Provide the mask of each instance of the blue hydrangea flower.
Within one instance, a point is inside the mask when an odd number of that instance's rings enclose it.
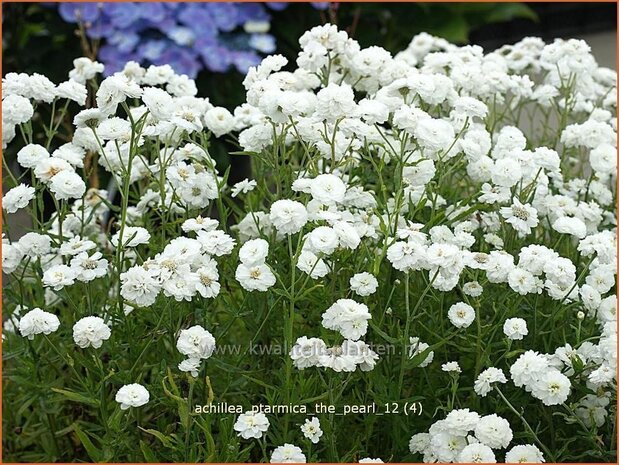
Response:
[[[233,68],[242,73],[247,72],[248,68],[259,63],[263,54],[273,53],[276,48],[275,38],[268,33],[270,19],[269,10],[280,10],[286,7],[287,3],[176,3],[150,2],[142,3],[125,2],[121,3],[58,3],[59,14],[67,22],[82,24],[89,38],[102,40],[98,58],[107,66],[105,71],[108,75],[120,70],[127,61],[135,61],[143,65],[168,63],[178,73],[194,78],[204,68],[216,72],[226,72]]]

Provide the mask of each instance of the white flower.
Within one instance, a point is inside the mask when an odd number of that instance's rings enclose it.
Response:
[[[310,275],[313,279],[324,277],[330,270],[327,264],[323,260],[319,258],[313,253],[307,250],[302,251],[297,260],[297,268],[302,271]]]
[[[122,230],[122,245],[124,248],[131,247],[137,247],[138,245],[145,244],[149,242],[151,236],[149,232],[144,227],[125,226]],[[110,240],[112,244],[116,247],[118,247],[120,238],[121,229],[112,236]]]
[[[531,293],[536,292],[539,286],[539,280],[533,274],[519,266],[512,269],[508,275],[507,280],[511,289],[519,294],[524,295]]]
[[[599,396],[588,394],[579,401],[575,413],[583,422],[587,427],[596,426],[599,428],[605,424],[608,413],[607,407],[608,408],[610,401],[609,397],[605,395]]]
[[[496,463],[496,459],[492,449],[485,445],[480,443],[473,443],[465,446],[459,454],[457,458],[457,463]]]
[[[510,318],[505,321],[503,328],[503,332],[509,339],[514,340],[522,340],[528,333],[527,325],[525,320],[521,318]]]
[[[461,436],[466,436],[469,431],[474,430],[479,421],[480,417],[478,413],[467,408],[462,409],[455,409],[448,413],[444,421],[444,425],[443,426],[446,431],[451,434]]]
[[[368,326],[368,321],[372,318],[368,308],[365,304],[358,303],[350,299],[339,299],[324,312],[322,316],[322,324],[325,328],[339,331],[341,335],[347,339],[355,341],[366,334]]]
[[[346,192],[346,186],[340,178],[331,174],[322,174],[311,180],[310,187],[310,193],[315,200],[325,205],[329,205],[342,202],[344,199]]]
[[[515,159],[506,157],[495,161],[492,171],[492,182],[499,186],[508,188],[517,184],[520,180],[522,176],[522,171],[519,163]]]
[[[88,316],[77,321],[73,327],[73,338],[75,342],[79,347],[84,348],[91,346],[95,348],[100,348],[105,340],[109,339],[111,335],[111,331],[102,318],[94,316]]]
[[[34,197],[35,189],[32,187],[22,183],[8,191],[3,197],[2,202],[2,206],[7,213],[14,213],[27,206]]]
[[[208,255],[221,256],[227,255],[231,253],[235,245],[236,241],[231,236],[220,230],[201,231],[203,230],[197,232],[197,239],[200,243],[202,247],[202,251]]]
[[[74,68],[69,73],[69,78],[83,84],[94,77],[99,73],[102,73],[104,69],[104,65],[98,62],[93,61],[86,57],[80,57],[73,60],[73,64]]]
[[[216,229],[219,224],[219,221],[209,218],[203,218],[202,216],[198,216],[195,218],[191,218],[187,220],[183,223],[181,227],[184,232],[212,231]]]
[[[221,287],[219,281],[218,283],[219,275],[215,261],[211,259],[211,261],[204,264],[194,272],[197,277],[197,281],[195,284],[196,291],[204,298],[215,298],[219,293]]]
[[[25,255],[21,249],[18,244],[11,244],[7,242],[3,241],[2,246],[2,271],[8,274],[12,273],[17,269]]]
[[[454,373],[461,373],[461,369],[457,361],[452,361],[441,365],[441,370],[445,372]]]
[[[591,150],[589,157],[589,161],[593,170],[602,175],[616,173],[617,168],[616,151],[617,149],[613,146],[604,142]]]
[[[419,270],[425,266],[427,257],[427,249],[424,245],[411,242],[398,241],[391,245],[387,250],[387,258],[395,269],[402,271]]]
[[[154,65],[150,65],[147,69],[143,79],[143,83],[149,85],[162,85],[168,83],[171,78],[175,75],[174,71],[170,65],[165,64],[160,66]]]
[[[434,460],[431,461],[454,462],[460,452],[467,444],[466,437],[462,435],[458,435],[445,431],[441,431],[437,433],[431,433],[430,438],[430,444],[429,451]]]
[[[42,280],[45,287],[50,287],[54,290],[57,291],[67,286],[71,286],[77,277],[75,270],[66,265],[59,264],[61,265],[55,265],[49,268],[44,272]]]
[[[308,234],[304,247],[314,253],[321,253],[325,255],[330,255],[335,251],[339,244],[339,237],[333,228],[326,226],[319,226]]]
[[[217,137],[218,137],[231,131],[234,126],[234,117],[228,110],[222,107],[214,107],[206,112],[204,119],[206,127]]]
[[[107,275],[108,260],[101,258],[103,254],[97,252],[90,256],[85,252],[81,252],[72,259],[70,263],[71,268],[75,271],[77,281],[88,282],[100,277]]]
[[[188,358],[179,363],[178,367],[180,371],[185,372],[189,372],[194,378],[198,377],[201,364],[201,359],[197,358]]]
[[[17,154],[17,160],[20,165],[25,168],[34,168],[42,161],[49,158],[50,154],[43,146],[36,144],[28,144],[19,150]]]
[[[237,197],[240,193],[245,194],[253,190],[257,185],[257,180],[252,180],[245,179],[233,185],[231,192],[231,197]]]
[[[416,356],[426,351],[430,346],[426,343],[420,341],[418,337],[410,337],[409,341],[410,345],[409,352],[409,356],[411,359]],[[429,351],[425,357],[418,365],[421,369],[427,366],[434,360],[434,351]]]
[[[523,237],[527,235],[531,232],[531,228],[536,227],[539,223],[538,219],[537,210],[536,210],[528,204],[522,204],[518,199],[514,198],[513,203],[510,207],[501,207],[500,214],[505,218],[506,222],[511,224],[518,233],[519,237]]]
[[[301,430],[305,437],[310,440],[313,444],[317,444],[324,432],[321,429],[319,419],[315,417],[310,418],[312,419],[306,419],[304,424],[301,426]]]
[[[268,254],[269,249],[269,245],[267,241],[263,239],[254,239],[246,242],[239,250],[239,260],[245,265],[250,266],[263,264]]]
[[[482,294],[483,290],[483,287],[476,281],[466,282],[462,287],[462,290],[465,295],[472,297],[478,297]]]
[[[168,82],[166,86],[166,91],[173,95],[177,97],[194,97],[197,93],[197,88],[194,81],[184,74],[178,75],[172,72],[169,77]],[[163,65],[163,67],[169,67],[169,65]],[[148,69],[146,74],[148,75]]]
[[[364,459],[360,459],[358,463],[384,463],[384,461],[382,459],[378,458],[362,458]]]
[[[122,410],[126,410],[131,407],[139,407],[148,403],[150,395],[147,389],[142,385],[134,383],[132,384],[125,385],[119,389],[114,399],[119,403]]]
[[[540,376],[536,381],[532,383],[532,395],[541,400],[544,404],[548,406],[560,404],[566,401],[569,395],[571,387],[570,380],[564,375],[556,369],[551,369],[540,374]]]
[[[480,373],[475,381],[474,385],[474,389],[477,394],[482,397],[485,397],[492,388],[492,383],[499,383],[503,384],[507,382],[505,375],[501,369],[493,367],[490,367]]]
[[[323,355],[321,355],[318,366],[331,369],[337,372],[354,372],[356,369],[358,360],[357,356],[351,355],[345,349],[343,344],[340,346],[335,346],[326,349]]]
[[[402,176],[407,183],[412,186],[424,186],[435,176],[436,170],[434,162],[431,160],[426,160],[422,159],[422,160],[414,162],[414,164],[409,166],[404,166]]]
[[[48,335],[56,331],[60,327],[60,322],[57,316],[51,313],[43,311],[39,308],[34,308],[19,319],[19,331],[22,336],[32,340],[36,334],[42,334]]]
[[[580,239],[584,238],[587,234],[587,228],[585,223],[580,219],[576,217],[570,217],[564,216],[556,219],[552,224],[553,229],[560,233],[572,235]]]
[[[78,129],[82,129],[87,128],[88,136],[92,135],[91,134],[91,129],[97,127],[102,121],[106,120],[109,115],[97,108],[89,108],[83,110],[75,115],[73,122],[74,126]],[[95,146],[98,146],[98,143],[93,134]],[[75,135],[73,141],[76,142]]]
[[[120,274],[121,287],[121,297],[138,306],[149,306],[154,303],[161,289],[161,285],[156,278],[157,270],[148,270],[139,266],[135,266]]]
[[[378,280],[371,274],[367,272],[361,272],[363,273],[358,273],[351,277],[350,282],[351,290],[357,294],[361,296],[367,296],[375,293],[378,286]]]
[[[342,117],[350,116],[355,114],[357,106],[354,100],[354,93],[352,89],[349,85],[340,85],[330,82],[328,85],[320,90],[317,95],[316,116],[320,119],[333,122]]]
[[[199,359],[209,359],[214,352],[216,345],[215,339],[209,331],[198,325],[196,325],[187,329],[181,330],[177,341],[176,346],[180,353],[190,358]]]
[[[73,80],[69,80],[59,84],[56,90],[57,96],[61,98],[65,98],[76,102],[79,106],[84,106],[87,96],[87,90],[84,85]]]
[[[41,234],[34,232],[29,232],[21,237],[18,242],[18,247],[23,254],[32,258],[40,257],[50,252],[51,248],[51,238],[47,235]]]
[[[305,335],[297,339],[289,354],[294,364],[298,369],[302,370],[309,367],[318,366],[321,356],[325,355],[327,349],[325,343],[321,339],[315,338],[307,338]]]
[[[138,84],[133,81],[123,74],[115,74],[104,79],[100,84],[96,94],[97,107],[103,112],[109,114],[115,113],[118,105],[123,102],[128,98],[137,98],[141,97],[142,91]]]
[[[545,460],[541,451],[534,445],[527,444],[525,445],[520,445],[514,446],[511,450],[506,453],[505,458],[505,463],[544,463]]]
[[[76,172],[67,169],[61,171],[52,177],[49,186],[50,191],[55,195],[56,199],[63,200],[73,198],[77,199],[82,197],[86,190],[86,186],[83,180]]]
[[[238,435],[244,439],[248,439],[253,438],[258,439],[262,438],[264,434],[268,430],[269,422],[266,416],[261,412],[248,411],[240,415],[234,425],[234,430],[238,432]]]
[[[513,433],[507,420],[494,414],[481,417],[475,428],[475,436],[479,441],[488,446],[495,449],[507,447],[513,438]]]
[[[84,148],[72,143],[66,143],[57,148],[53,153],[51,157],[60,158],[66,161],[70,164],[75,167],[83,168],[83,160],[86,154],[86,150]]]
[[[441,119],[428,118],[424,118],[419,121],[414,130],[414,134],[419,144],[430,152],[446,151],[455,140],[455,135],[453,127],[449,122]]]
[[[245,290],[250,291],[258,290],[258,291],[263,292],[273,286],[276,282],[275,276],[269,267],[264,264],[251,265],[249,266],[242,263],[238,265],[235,274],[235,278]]]
[[[343,342],[341,348],[343,354],[352,358],[357,366],[361,371],[369,371],[373,370],[379,358],[378,354],[371,349],[369,345],[362,341],[355,341],[348,339]]]
[[[274,202],[271,206],[269,218],[276,230],[282,234],[294,234],[300,231],[307,222],[308,220],[308,214],[304,205],[296,201],[285,199]]]
[[[170,118],[172,114],[173,104],[173,98],[165,91],[161,89],[152,87],[143,88],[142,100],[154,118],[158,120],[166,120]]]
[[[7,126],[16,125],[28,122],[32,117],[34,113],[34,108],[28,99],[19,95],[8,95],[2,99],[2,116],[3,126]]]
[[[600,265],[593,269],[587,277],[585,282],[601,294],[609,292],[614,285],[616,272],[613,265]],[[574,274],[572,269],[570,274],[570,278]],[[570,283],[574,281],[574,279],[568,279]]]
[[[510,375],[515,385],[519,387],[524,386],[529,386],[539,378],[542,374],[546,372],[549,366],[547,358],[535,351],[529,350],[523,354],[514,362],[510,368]]]
[[[409,449],[411,453],[422,453],[426,451],[429,447],[430,443],[430,433],[417,433],[412,436],[409,442]]]
[[[273,452],[271,456],[270,463],[306,463],[306,458],[301,449],[294,445],[286,443],[282,446],[277,447]]]
[[[475,310],[469,305],[463,302],[459,302],[451,306],[448,311],[448,317],[451,323],[458,328],[467,328],[474,321],[475,317]]]

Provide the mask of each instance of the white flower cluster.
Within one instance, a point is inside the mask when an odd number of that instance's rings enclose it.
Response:
[[[513,439],[513,433],[507,420],[495,414],[481,416],[476,412],[466,409],[460,409],[449,412],[445,419],[437,421],[432,425],[427,433],[417,433],[411,437],[409,447],[411,452],[423,454],[425,463],[441,462],[446,463],[497,463],[495,451],[507,448]],[[515,446],[505,454],[505,463],[521,462],[540,463],[545,461],[541,452],[536,446],[528,444]]]
[[[237,280],[245,290],[250,291],[257,290],[263,292],[275,284],[276,279],[270,268],[265,264],[265,260],[268,254],[269,245],[267,241],[263,239],[252,239],[243,244],[239,251],[239,258],[241,262],[237,267],[235,275]]]
[[[350,299],[339,299],[322,314],[322,326],[327,329],[338,331],[346,340],[339,346],[324,349],[318,354],[313,354],[301,361],[298,357],[298,353],[306,354],[308,344],[298,344],[302,338],[297,340],[297,344],[293,347],[291,354],[296,366],[300,368],[304,367],[311,363],[317,366],[330,368],[337,372],[350,372],[355,371],[357,367],[362,371],[369,371],[373,369],[379,357],[369,345],[359,339],[367,333],[368,321],[372,318],[367,306]],[[319,338],[318,347],[327,347]],[[311,345],[316,348],[316,343]],[[314,341],[314,337],[308,341]],[[317,359],[311,360],[317,355]]]
[[[42,334],[48,335],[58,330],[60,326],[60,322],[57,316],[51,313],[43,311],[39,308],[34,308],[21,317],[18,324],[19,330],[22,336],[32,340],[36,334]]]
[[[379,357],[369,345],[359,339],[366,334],[368,327],[368,320],[372,318],[367,306],[350,299],[339,299],[322,314],[322,326],[327,329],[338,331],[345,340],[342,344],[331,347],[327,347],[326,343],[321,338],[309,338],[305,336],[299,337],[289,354],[298,370],[316,366],[330,368],[337,372],[353,372],[358,368],[362,371],[369,371],[373,369]]]
[[[217,221],[207,218],[198,217],[186,221],[183,225],[184,230],[197,232],[197,238],[179,237],[171,240],[161,252],[140,265],[135,265],[120,275],[121,286],[120,293],[130,304],[145,307],[154,304],[160,292],[179,301],[190,301],[198,295],[204,298],[215,298],[220,290],[219,275],[215,258],[230,254],[234,248],[235,240],[217,227]],[[124,231],[124,236],[134,236],[131,231]]]
[[[134,383],[132,384],[125,385],[118,390],[115,397],[116,402],[119,403],[122,410],[126,410],[132,407],[139,407],[148,403],[150,399],[150,394],[146,388],[140,384]]]
[[[209,322],[218,320],[224,306],[253,298],[270,309],[260,315],[284,337],[287,389],[294,383],[290,369],[324,368],[368,378],[383,375],[375,367],[380,357],[364,339],[389,341],[405,351],[391,374],[403,380],[411,367],[483,397],[515,393],[535,399],[534,409],[573,406],[572,419],[590,428],[603,426],[612,408],[617,366],[616,303],[616,72],[598,66],[584,41],[527,39],[486,54],[479,46],[458,47],[423,33],[413,38],[407,49],[395,55],[378,46],[365,48],[329,23],[304,33],[295,68],[279,55],[267,57],[245,77],[246,102],[231,112],[197,96],[196,83],[166,65],[143,68],[135,63],[96,83],[103,66],[86,58],[76,59],[68,81],[57,86],[41,75],[7,74],[3,79],[3,148],[21,133],[16,162],[33,176],[19,176],[2,200],[5,212],[31,211],[35,228],[15,241],[7,233],[2,240],[2,270],[33,291],[37,302],[11,301],[6,327],[30,339],[57,331],[72,295],[96,289],[107,298],[102,315],[74,318],[73,339],[80,348],[104,348],[114,323],[135,308],[164,305],[195,306],[209,298]],[[496,462],[497,451],[509,448],[514,435],[505,417],[449,407],[446,418],[411,439],[410,450],[428,462]],[[213,334],[196,324],[184,313],[173,333],[184,359],[177,367],[195,377],[217,346]],[[253,175],[230,188],[209,152],[209,138],[232,134],[251,161]],[[44,127],[45,141],[36,140],[29,126],[40,105],[52,102],[60,121],[74,105],[84,107],[90,91],[97,105],[78,111],[66,139],[52,140],[59,127]],[[270,422],[262,413],[248,412],[238,417],[233,429],[243,438],[264,438]],[[130,383],[115,395],[123,410],[149,402],[148,389]],[[523,444],[501,453],[507,462],[540,462],[545,459],[536,445]],[[287,443],[272,450],[271,462],[306,462],[300,447]],[[314,443],[324,434],[316,417],[300,427],[305,438]],[[38,199],[50,193],[57,209],[44,221]],[[110,174],[107,190],[90,181],[97,165]],[[307,386],[322,386],[324,372],[309,369]],[[237,338],[236,326],[225,338]]]
[[[253,438],[260,439],[268,429],[270,423],[265,414],[261,412],[249,411],[240,415],[234,425],[234,430],[237,431],[238,435],[244,439],[248,439]]]
[[[320,367],[329,368],[337,372],[353,372],[358,368],[362,371],[369,371],[374,368],[379,357],[377,353],[373,351],[369,345],[362,341],[347,339],[340,344],[328,348],[326,344],[321,338],[309,338],[302,336],[297,339],[290,352],[290,356],[295,366],[301,370],[311,367]]]
[[[73,327],[73,337],[75,342],[79,347],[84,348],[91,346],[95,348],[100,348],[105,340],[109,339],[111,335],[111,330],[101,317],[90,316],[80,319]]]
[[[190,372],[193,377],[197,377],[200,369],[201,361],[210,358],[216,347],[216,343],[215,339],[211,333],[198,324],[187,329],[182,330],[179,335],[176,346],[180,353],[188,357],[178,365],[180,371],[186,372]]]

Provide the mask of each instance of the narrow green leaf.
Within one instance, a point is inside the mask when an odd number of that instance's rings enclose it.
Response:
[[[90,439],[79,427],[76,422],[73,425],[73,429],[91,459],[95,462],[101,462],[101,457],[100,448],[96,447],[95,446]]]
[[[100,403],[98,400],[88,397],[82,394],[67,390],[55,388],[52,388],[52,392],[53,391],[64,396],[70,400],[75,402],[82,403],[98,407]]]

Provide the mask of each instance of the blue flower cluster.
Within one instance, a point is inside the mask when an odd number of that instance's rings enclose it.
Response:
[[[103,39],[98,58],[106,65],[106,75],[121,70],[127,61],[133,60],[142,64],[168,64],[178,73],[186,74],[193,79],[202,68],[217,72],[225,72],[233,68],[243,73],[261,61],[261,55],[275,52],[275,38],[268,33],[270,19],[269,10],[280,10],[286,8],[287,3],[172,3],[156,2],[94,3],[59,3],[60,16],[67,22],[80,23],[84,26],[87,36],[93,39]]]

